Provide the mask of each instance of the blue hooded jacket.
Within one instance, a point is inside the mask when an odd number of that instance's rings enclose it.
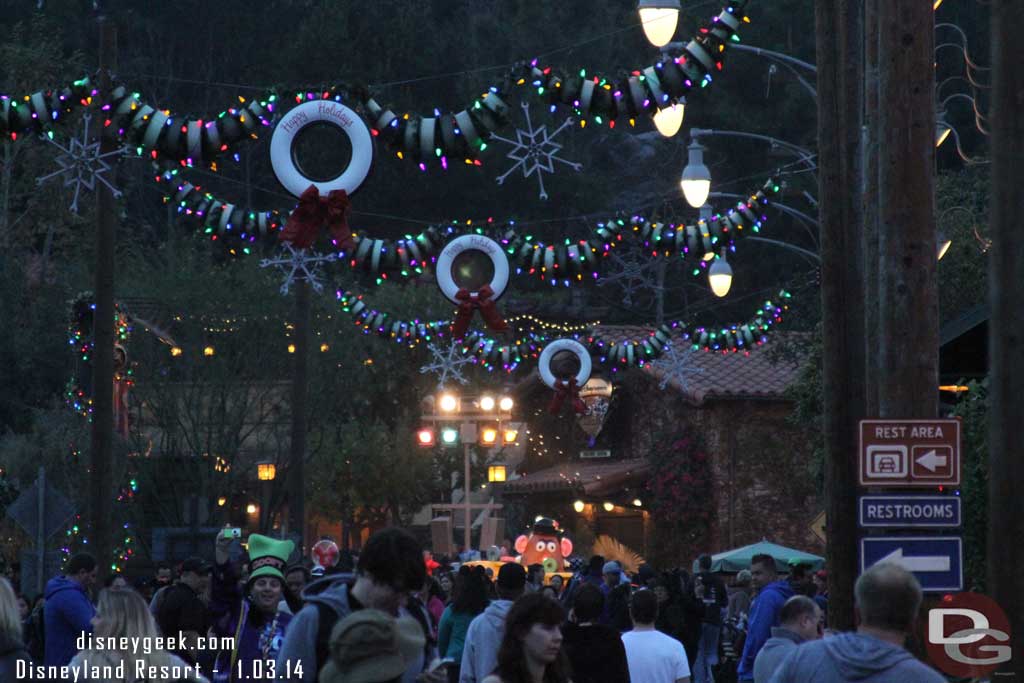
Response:
[[[50,580],[46,585],[44,610],[45,636],[44,666],[66,666],[77,652],[76,641],[83,632],[92,633],[91,621],[96,611],[80,584],[63,576],[59,576]]]
[[[798,646],[785,658],[770,680],[770,683],[805,683],[809,681],[816,683],[887,683],[903,681],[910,683],[945,683],[946,679],[915,658],[904,649],[870,636],[858,633],[844,633]]]
[[[787,581],[779,580],[764,587],[755,599],[752,605],[748,623],[748,631],[738,669],[738,677],[740,681],[752,681],[754,677],[754,662],[758,653],[770,636],[772,627],[779,626],[779,614],[783,605],[795,593]]]

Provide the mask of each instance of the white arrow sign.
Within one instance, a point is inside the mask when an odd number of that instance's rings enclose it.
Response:
[[[881,559],[878,563],[885,562],[892,562],[898,564],[908,571],[913,572],[946,572],[950,571],[951,562],[949,556],[934,556],[904,557],[902,548],[898,548]]]
[[[935,472],[940,467],[945,467],[947,462],[947,456],[937,454],[936,450],[932,449],[927,452],[923,455],[917,458],[916,462],[926,468],[931,472]]]

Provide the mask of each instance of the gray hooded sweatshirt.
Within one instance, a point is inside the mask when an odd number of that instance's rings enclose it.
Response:
[[[768,683],[772,675],[778,668],[780,663],[792,650],[805,641],[797,632],[781,627],[772,627],[771,636],[765,643],[755,658],[753,671],[754,683]]]
[[[504,634],[506,617],[514,602],[500,599],[491,602],[484,612],[476,617],[469,626],[464,645],[459,683],[479,683],[487,676],[493,672],[497,665],[497,655]]]
[[[339,574],[323,578],[310,584],[302,594],[305,605],[289,622],[284,641],[278,655],[276,666],[278,680],[307,681],[316,681],[318,677],[318,664],[316,654],[316,646],[320,612],[315,603],[324,604],[334,610],[340,621],[352,612],[348,598],[348,583],[354,579],[352,575]],[[301,676],[294,673],[301,662]],[[293,672],[289,678],[288,671]]]
[[[308,585],[302,595],[305,605],[291,620],[276,662],[277,680],[300,681],[318,681],[319,671],[316,648],[320,625],[320,610],[316,604],[328,605],[337,615],[335,624],[353,612],[348,593],[350,585],[356,578],[351,574],[336,574],[316,581]],[[409,667],[403,678],[403,683],[413,683],[424,668],[424,659],[422,655],[409,663]],[[401,607],[398,616],[407,616],[407,612]]]
[[[946,683],[946,678],[919,661],[904,649],[864,634],[856,633],[845,633],[800,645],[784,659],[769,683],[894,683]]]

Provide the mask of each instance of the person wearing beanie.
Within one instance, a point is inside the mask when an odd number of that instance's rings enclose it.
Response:
[[[282,598],[298,608],[297,600],[286,587],[284,571],[289,557],[295,548],[291,540],[278,540],[257,534],[248,537],[249,574],[243,589],[239,591],[236,566],[230,563],[228,550],[233,539],[221,532],[217,538],[215,551],[216,565],[213,577],[210,606],[214,634],[220,637],[234,638],[234,650],[220,652],[215,663],[220,676],[215,680],[229,682],[264,679],[267,675],[267,660],[276,660],[292,616],[278,608]]]
[[[331,632],[329,644],[330,658],[319,674],[318,683],[399,683],[408,668],[408,662],[417,657],[424,647],[424,637],[418,623],[408,618],[397,619],[379,610],[365,609],[354,612],[337,623]]]

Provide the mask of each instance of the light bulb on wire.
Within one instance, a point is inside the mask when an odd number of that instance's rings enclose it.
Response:
[[[711,177],[710,172],[703,160],[703,153],[704,147],[694,140],[688,148],[689,152],[688,164],[683,171],[680,183],[682,190],[687,201],[693,208],[699,208],[705,204],[710,192]]]
[[[716,259],[709,268],[708,275],[709,284],[714,294],[719,297],[724,297],[730,292],[733,276],[733,271],[726,258],[724,248],[721,257]]]
[[[676,30],[680,8],[680,0],[639,0],[638,9],[640,18],[644,32],[649,42],[656,47],[662,47],[671,42]]]
[[[685,97],[678,102],[667,107],[657,110],[654,116],[654,124],[661,135],[665,137],[673,137],[680,129],[684,120],[685,108]]]

